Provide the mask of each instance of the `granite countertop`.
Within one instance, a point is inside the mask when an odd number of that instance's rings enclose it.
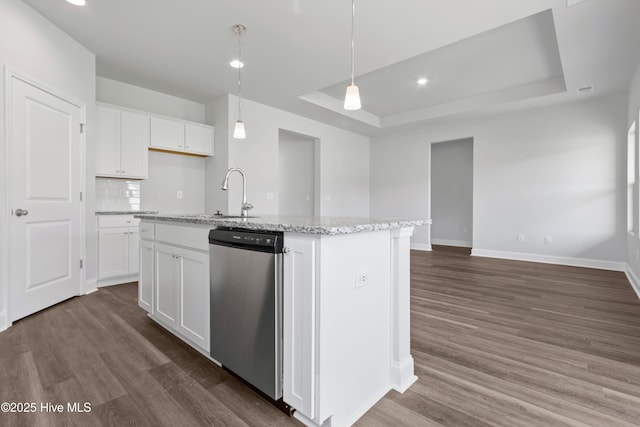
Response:
[[[124,215],[143,214],[158,214],[158,211],[149,211],[133,210],[129,210],[127,211],[97,211],[96,210],[95,215]]]
[[[427,220],[417,220],[382,218],[350,217],[318,217],[296,216],[261,216],[245,218],[226,218],[208,214],[180,214],[172,215],[162,214],[152,215],[139,213],[134,216],[138,219],[148,220],[218,226],[235,227],[257,230],[292,232],[307,234],[334,235],[393,229],[414,226],[419,226],[427,224]]]

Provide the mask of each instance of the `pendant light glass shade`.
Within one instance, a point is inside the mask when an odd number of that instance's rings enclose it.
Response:
[[[355,83],[354,79],[355,73],[355,52],[354,31],[355,9],[355,0],[352,0],[351,34],[351,84],[347,87],[344,104],[344,110],[358,110],[361,108],[361,104],[358,87]]]
[[[345,99],[344,104],[344,110],[357,110],[361,108],[361,103],[359,93],[359,88],[354,84],[352,84],[347,87]]]
[[[237,120],[239,121],[236,121],[233,134],[233,138],[238,139],[246,139],[246,134],[244,124],[241,120]]]
[[[235,125],[233,135],[233,139],[246,139],[246,134],[244,124],[241,118],[241,105],[242,101],[241,82],[241,70],[244,65],[242,61],[241,37],[246,28],[244,25],[238,24],[233,26],[233,30],[237,33],[238,37],[238,54],[237,65],[238,75],[238,118]]]

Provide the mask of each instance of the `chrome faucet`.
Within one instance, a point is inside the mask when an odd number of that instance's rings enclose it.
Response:
[[[242,177],[243,187],[242,194],[241,217],[248,217],[248,211],[253,208],[253,204],[247,203],[246,194],[246,179],[245,174],[242,169],[236,168],[230,168],[226,173],[224,180],[222,182],[222,190],[228,190],[228,180],[231,173],[235,171],[239,173]]]

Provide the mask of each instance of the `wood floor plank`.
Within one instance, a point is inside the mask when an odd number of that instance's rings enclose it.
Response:
[[[443,426],[460,427],[569,426],[626,427],[640,425],[640,302],[623,273],[601,270],[474,257],[455,251],[411,252],[411,344],[418,380],[404,395],[391,391],[357,422],[356,426]],[[192,426],[207,425],[272,426],[302,425],[267,403],[263,398],[148,318],[145,312],[137,306],[137,283],[102,288],[93,294],[72,299],[21,320],[0,335],[0,400],[48,401],[57,402],[79,400],[91,402],[90,414],[0,414],[0,426]]]

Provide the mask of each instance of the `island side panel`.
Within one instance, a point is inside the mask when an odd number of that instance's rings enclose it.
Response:
[[[318,317],[318,405],[314,422],[321,424],[331,417],[331,425],[351,425],[391,389],[389,373],[391,362],[391,314],[390,299],[392,282],[391,277],[391,239],[389,230],[321,237],[319,261],[320,266],[317,303]]]
[[[418,378],[414,374],[414,362],[410,352],[410,238],[413,233],[414,227],[403,227],[403,228],[391,230],[392,244],[391,270],[392,278],[391,311],[392,317],[392,349],[391,372],[391,382],[393,389],[401,393],[407,390]]]

